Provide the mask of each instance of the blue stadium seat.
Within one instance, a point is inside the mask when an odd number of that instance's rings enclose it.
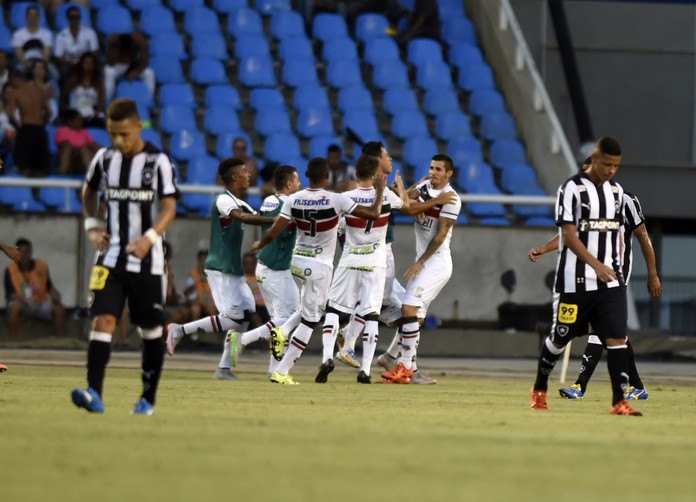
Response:
[[[243,106],[237,89],[230,85],[226,85],[212,85],[206,88],[204,99],[204,103],[205,107],[220,106],[232,107],[236,110],[241,110]]]
[[[484,62],[472,62],[462,67],[461,66],[458,76],[458,86],[463,89],[470,92],[484,88],[495,88],[495,84],[493,74],[489,65]]]
[[[429,166],[429,162],[431,159],[438,151],[437,143],[428,135],[409,138],[409,139],[405,141],[403,148],[403,159],[406,164],[412,167],[421,166]]]
[[[420,110],[408,110],[398,112],[392,116],[392,127],[391,132],[397,139],[405,140],[409,138],[428,135],[428,128],[425,116]]]
[[[185,33],[191,36],[198,33],[219,32],[218,15],[214,10],[204,6],[196,6],[186,11],[184,15],[184,22],[183,26]]]
[[[317,83],[310,83],[296,88],[293,95],[293,107],[297,110],[301,110],[310,107],[325,107],[330,108],[329,98],[325,88]]]
[[[149,127],[141,129],[141,137],[144,141],[148,141],[162,150],[162,141],[160,136],[158,132],[154,129]]]
[[[135,31],[132,20],[131,13],[125,8],[118,5],[109,5],[104,7],[97,12],[96,25],[97,29],[102,35],[107,36],[119,33],[130,33]]]
[[[14,211],[31,212],[41,212],[45,211],[45,206],[34,199],[30,187],[22,186],[0,186],[0,204],[11,207]]]
[[[327,157],[328,147],[332,145],[338,145],[343,149],[341,140],[336,135],[331,135],[327,136],[317,136],[310,139],[309,144],[309,158],[322,157]]]
[[[319,81],[316,70],[316,66],[313,60],[309,59],[290,59],[283,64],[282,73],[282,80],[284,84],[292,88],[293,88],[312,83],[318,83]]]
[[[306,138],[310,138],[316,136],[334,135],[333,120],[331,114],[331,109],[328,107],[317,107],[311,107],[300,109],[297,119],[297,130],[300,136]]]
[[[238,130],[240,128],[239,119],[235,109],[230,107],[216,107],[218,106],[206,109],[204,115],[203,128],[206,133],[216,136],[222,134]]]
[[[200,7],[204,5],[204,0],[169,0],[168,3],[171,8],[175,11],[180,13],[187,12],[195,8]]]
[[[264,142],[264,158],[268,161],[280,163],[284,163],[289,159],[297,158],[301,155],[300,144],[297,138],[291,131],[287,133],[280,133],[271,135],[266,138]]]
[[[290,1],[291,0],[255,0],[256,8],[261,14],[265,16],[269,16],[276,12],[281,11],[291,11],[292,7]]]
[[[349,36],[345,19],[341,16],[337,14],[321,13],[315,15],[312,22],[312,36],[324,43],[333,38]]]
[[[525,226],[536,227],[556,227],[555,221],[551,218],[545,217],[529,217],[525,222]]]
[[[180,60],[183,60],[188,58],[181,35],[175,31],[159,31],[151,37],[149,44],[149,49],[151,57],[175,57]]]
[[[191,81],[195,84],[201,85],[224,84],[229,83],[224,67],[221,61],[214,59],[193,59],[189,70]]]
[[[182,71],[181,65],[177,57],[171,56],[162,56],[158,57],[151,57],[149,61],[149,65],[155,73],[155,79],[158,84],[175,83],[181,83],[185,81]]]
[[[481,143],[477,138],[471,136],[469,137],[461,137],[453,139],[448,143],[446,153],[452,160],[456,167],[460,167],[466,165],[470,162],[475,161],[483,161],[483,153]]]
[[[449,89],[454,88],[449,64],[441,60],[439,61],[427,61],[418,66],[416,72],[416,82],[418,86],[425,91],[433,89]]]
[[[283,95],[278,89],[264,88],[258,88],[256,89],[252,89],[249,95],[249,106],[256,111],[267,108],[285,108],[285,103]]]
[[[269,57],[258,57],[252,56],[239,61],[239,79],[242,84],[248,87],[270,87],[275,86],[277,82],[273,68],[273,63]]]
[[[276,107],[272,108],[265,108],[258,111],[255,117],[255,129],[261,136],[268,136],[277,133],[286,133],[292,130],[288,113],[284,107]]]
[[[286,160],[286,164],[294,167],[297,169],[298,175],[299,181],[300,179],[301,188],[309,188],[309,183],[308,179],[306,175],[307,163],[308,165],[308,159],[299,155],[298,157]]]
[[[462,17],[465,15],[464,10],[464,3],[460,0],[437,0],[438,6],[438,10],[440,19],[444,21],[446,19]]]
[[[281,40],[278,49],[279,59],[284,62],[293,59],[314,59],[314,52],[310,41],[305,37],[294,36],[296,37],[289,37]]]
[[[479,47],[468,43],[459,43],[452,46],[449,50],[448,61],[455,67],[459,69],[468,64],[474,62],[483,62],[483,56]]]
[[[547,205],[514,204],[511,206],[514,214],[523,218],[538,217],[543,217],[550,218],[553,214],[552,208]],[[514,195],[527,196],[547,196],[543,189],[535,185],[526,185],[528,186],[517,187],[513,193]]]
[[[337,108],[343,113],[345,113],[351,109],[374,109],[374,105],[371,93],[367,88],[362,85],[357,85],[355,86],[345,87],[339,90],[337,98]]]
[[[382,107],[384,111],[392,115],[399,111],[419,109],[418,101],[415,93],[410,87],[398,87],[394,88],[388,88],[383,95],[382,103]]]
[[[460,111],[455,110],[441,114],[436,118],[435,129],[435,135],[440,139],[444,141],[448,141],[463,137],[468,137],[472,136],[469,119],[467,115]]]
[[[365,44],[363,59],[373,67],[385,61],[392,61],[396,60],[400,61],[400,57],[399,48],[395,41],[391,38],[386,36],[379,36],[371,39]]]
[[[248,146],[251,147],[251,140],[247,134],[242,130],[232,132],[223,134],[217,137],[216,142],[215,154],[219,158],[223,159],[231,156],[233,141],[238,138],[243,138]],[[250,150],[247,154],[251,154]]]
[[[229,59],[226,43],[224,37],[220,32],[212,31],[208,32],[197,32],[191,39],[191,57],[200,59],[204,58],[224,61]]]
[[[9,29],[5,25],[0,24],[0,49],[6,52],[11,53],[13,49],[11,43],[12,35]]]
[[[473,91],[469,98],[469,110],[473,116],[480,118],[488,114],[505,111],[505,106],[504,99],[501,93],[494,89],[488,89],[484,88]]]
[[[409,80],[406,66],[399,60],[394,60],[392,61],[384,61],[375,66],[373,69],[372,75],[373,85],[381,90],[386,90],[395,87],[409,87]]]
[[[512,224],[503,216],[484,216],[479,218],[479,224],[490,226],[509,226]],[[494,214],[499,214],[501,205],[497,204],[476,204],[476,208],[474,212],[478,213],[479,215]]]
[[[68,26],[67,11],[70,7],[77,7],[80,11],[81,15],[81,19],[80,21],[83,26],[92,27],[90,12],[88,8],[82,5],[74,3],[64,3],[58,7],[55,14],[55,28],[58,33],[60,31]],[[2,24],[1,19],[0,24]],[[155,1],[159,0],[152,0]]]
[[[322,47],[322,58],[325,62],[330,63],[333,61],[344,59],[358,61],[358,52],[355,42],[350,37],[346,36],[347,37],[339,37],[328,40]]]
[[[506,164],[502,169],[500,179],[500,186],[505,191],[514,194],[527,194],[520,191],[532,187],[541,190],[537,184],[537,180],[535,171],[533,167],[527,164]]]
[[[365,13],[357,17],[355,30],[356,32],[356,38],[363,43],[367,43],[371,39],[385,35],[385,31],[389,28],[389,22],[384,15],[376,13]]]
[[[148,36],[153,37],[162,32],[176,32],[177,29],[173,12],[169,9],[163,6],[152,6],[147,8],[141,13],[139,23],[141,32]]]
[[[116,98],[128,98],[149,108],[153,106],[154,104],[153,98],[150,90],[145,83],[139,80],[128,81],[126,80],[121,80],[117,85],[115,93]]]
[[[212,194],[202,193],[184,193],[181,198],[181,204],[189,213],[204,217],[209,216],[211,213],[213,199]]]
[[[363,85],[360,67],[357,59],[340,59],[329,62],[326,72],[326,80],[328,85],[335,89],[340,89],[354,86]]]
[[[191,107],[187,106],[178,106],[173,105],[169,106],[164,106],[160,109],[159,122],[160,128],[165,134],[170,134],[179,129],[195,130],[197,128],[194,113]]]
[[[240,8],[244,8],[248,7],[248,0],[213,0],[212,3],[213,8],[219,13],[228,14],[231,12]]]
[[[290,38],[298,37],[307,39],[305,28],[304,21],[301,15],[294,11],[276,11],[271,14],[270,27],[270,33],[276,40],[283,40]]]
[[[266,38],[263,34],[252,34],[238,39],[235,43],[234,48],[234,53],[236,58],[241,59],[251,56],[266,57],[271,57],[270,47]]]
[[[425,112],[429,115],[434,116],[450,111],[460,109],[457,93],[451,89],[431,89],[426,92],[424,99],[424,103],[423,107]]]
[[[467,18],[463,17],[445,19],[442,24],[441,33],[441,38],[447,45],[452,46],[459,43],[468,43],[474,45],[478,45],[478,44],[473,23]]]
[[[101,128],[97,128],[87,127],[86,130],[92,137],[97,144],[101,146],[111,146],[111,140],[109,135],[106,130]]]
[[[369,110],[349,110],[343,117],[343,125],[344,131],[350,128],[350,129],[362,139],[366,138],[370,138],[370,140],[381,138],[376,118],[373,111]]]
[[[410,41],[407,46],[407,60],[409,64],[417,67],[424,63],[434,61],[442,61],[443,59],[441,45],[436,41],[429,38],[417,38]]]
[[[500,139],[517,139],[517,134],[515,122],[511,115],[504,111],[500,112],[490,113],[482,117],[480,128],[481,135],[484,139],[490,142]]]
[[[457,165],[458,171],[457,182],[460,188],[471,193],[487,193],[491,190],[497,190],[494,178],[493,169],[486,163],[482,161],[470,161],[465,164]]]
[[[526,162],[526,157],[523,145],[518,140],[499,140],[491,143],[489,155],[492,165],[498,168],[501,168],[509,164],[518,164]]]
[[[149,7],[154,6],[162,5],[162,0],[125,0],[126,6],[132,11],[137,11],[139,12]]]
[[[173,158],[179,161],[188,161],[196,157],[206,154],[206,150],[205,139],[198,129],[187,129],[183,128],[177,130],[171,135],[170,142],[169,151]]]
[[[212,185],[216,183],[217,171],[219,162],[216,158],[206,154],[192,158],[188,163],[186,171],[186,182],[192,184]]]
[[[92,0],[89,2],[90,8],[92,8],[98,10],[104,7],[109,5],[118,4],[120,0]]]
[[[43,6],[37,2],[32,2],[29,1],[25,2],[14,2],[11,4],[9,16],[10,23],[10,27],[15,30],[26,27],[26,9],[31,6],[38,8],[40,17],[39,23],[41,27],[48,28],[45,10]]]
[[[250,8],[240,8],[230,12],[228,16],[227,25],[228,32],[233,35],[235,39],[252,34],[263,34],[262,20],[258,12]]]
[[[81,203],[78,198],[76,189],[72,189],[48,187],[41,187],[38,192],[38,200],[48,208],[64,213],[78,213],[81,209]]]

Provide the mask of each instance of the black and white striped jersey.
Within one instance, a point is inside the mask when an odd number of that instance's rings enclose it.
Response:
[[[152,144],[146,141],[144,150],[131,157],[125,157],[115,148],[102,148],[94,155],[86,176],[86,182],[91,188],[102,191],[106,204],[106,231],[111,236],[109,249],[97,252],[96,263],[109,268],[120,269],[135,273],[140,272],[163,276],[165,267],[162,237],[154,244],[146,257],[141,260],[125,252],[125,248],[128,243],[142,236],[155,222],[159,212],[159,199],[169,196],[179,197],[179,192],[176,181],[176,172],[169,157]]]
[[[623,246],[622,270],[626,283],[628,283],[633,267],[633,256],[632,243],[633,231],[641,225],[645,223],[645,218],[643,214],[641,204],[636,196],[628,192],[624,192],[624,219],[622,228]]]
[[[616,272],[618,279],[607,283],[598,280],[594,269],[581,260],[562,242],[558,259],[555,283],[555,291],[559,293],[571,293],[618,287],[624,283],[622,275],[621,237],[623,220],[624,192],[622,187],[613,180],[597,186],[583,173],[570,177],[559,189],[556,205],[556,223],[559,227],[569,223],[575,225],[578,238],[593,256]]]

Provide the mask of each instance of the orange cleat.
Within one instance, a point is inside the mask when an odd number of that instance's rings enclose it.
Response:
[[[383,373],[382,376],[383,378],[382,383],[410,384],[410,378],[413,374],[413,369],[406,369],[402,362],[400,362],[390,370]]]
[[[7,371],[8,367],[3,364],[0,363],[0,372],[2,372]]]
[[[610,410],[610,414],[614,415],[637,416],[642,416],[641,412],[631,408],[626,400],[622,400],[615,404]]]
[[[533,389],[529,391],[531,400],[530,408],[534,410],[548,410],[546,396],[547,398],[547,390],[537,390]]]

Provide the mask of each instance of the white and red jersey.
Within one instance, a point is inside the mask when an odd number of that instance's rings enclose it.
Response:
[[[341,217],[345,214],[349,214],[358,206],[355,202],[344,194],[331,192],[321,189],[308,188],[295,193],[286,200],[279,215],[289,220],[294,221],[297,227],[297,235],[293,256],[316,259],[332,267],[337,239],[337,228]]]
[[[459,214],[462,205],[461,200],[457,197],[456,202],[443,205],[437,205],[425,211],[423,222],[415,222],[416,250],[417,258],[422,255],[436,234],[440,218],[447,218],[456,220]],[[417,186],[420,201],[427,201],[432,199],[444,192],[451,192],[456,195],[456,191],[449,184],[441,189],[434,189],[431,185],[429,179]],[[452,232],[452,228],[450,228],[444,241],[437,250],[435,254],[450,253],[450,244]]]
[[[352,215],[345,216],[346,227],[345,232],[345,242],[340,262],[340,266],[363,266],[367,265],[381,267],[386,267],[386,237],[389,217],[392,210],[402,208],[403,200],[388,188],[384,188],[381,216],[376,220],[369,220]],[[367,188],[362,187],[343,193],[359,205],[370,206],[374,203],[376,191],[373,187]]]

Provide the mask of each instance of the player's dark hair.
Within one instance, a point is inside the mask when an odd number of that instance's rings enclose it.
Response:
[[[602,137],[597,143],[597,148],[599,152],[606,155],[615,156],[621,156],[621,148],[617,140],[613,138],[609,137]]]
[[[287,165],[283,165],[275,168],[274,173],[274,181],[275,189],[279,191],[283,189],[288,181],[292,178],[293,174],[298,171],[295,167]]]
[[[243,159],[232,157],[224,159],[220,163],[218,169],[218,174],[226,184],[230,181],[234,170],[239,166],[245,165]]]
[[[369,179],[373,177],[377,171],[379,164],[379,160],[375,156],[362,154],[358,159],[356,163],[356,175],[359,180],[364,180]]]
[[[23,238],[18,238],[16,242],[15,243],[15,247],[24,246],[32,247],[32,243],[28,239],[21,237]]]
[[[312,183],[319,183],[324,180],[328,178],[329,170],[328,162],[325,158],[319,157],[315,157],[310,160],[307,167],[306,174],[308,180]]]
[[[442,161],[444,162],[444,166],[446,171],[453,171],[454,167],[452,159],[448,156],[444,154],[437,154],[432,157],[433,162],[434,161]]]
[[[108,120],[116,122],[128,119],[132,119],[139,120],[139,117],[136,103],[132,99],[120,98],[111,102],[107,109],[106,115]]]
[[[328,147],[327,152],[330,153],[332,152],[337,153],[342,153],[342,150],[340,146],[336,144],[332,144]]]
[[[361,152],[364,155],[368,155],[376,157],[381,157],[384,146],[381,141],[372,141],[367,143],[362,147]]]

